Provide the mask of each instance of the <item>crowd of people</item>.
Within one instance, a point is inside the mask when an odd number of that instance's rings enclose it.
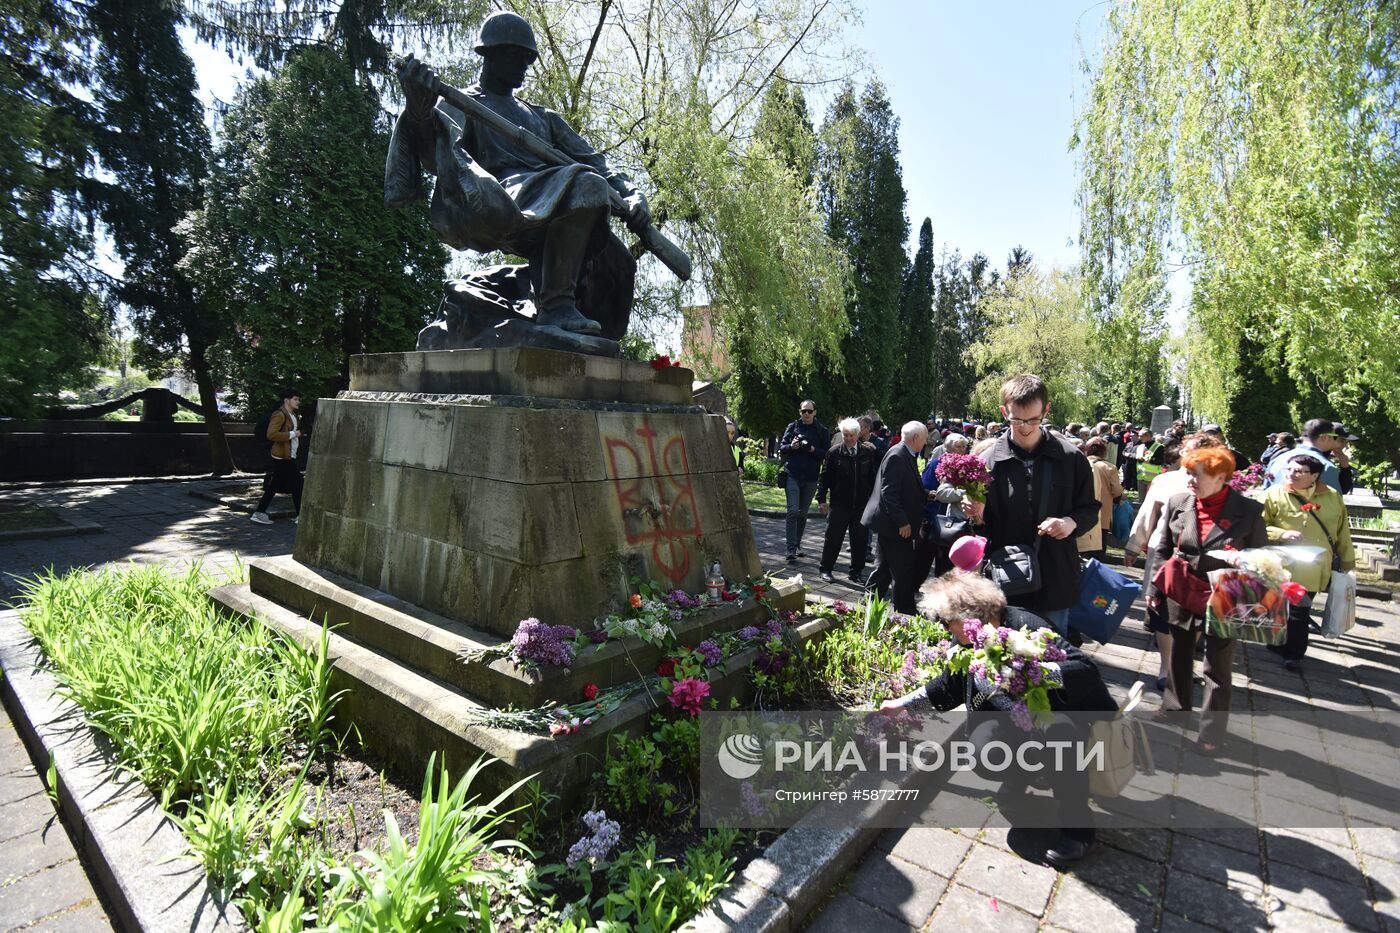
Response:
[[[988,553],[1009,545],[1034,548],[1044,582],[1033,591],[1010,595],[1012,605],[1033,610],[1070,638],[1065,619],[1077,595],[1077,567],[1087,558],[1105,559],[1110,540],[1124,547],[1128,567],[1145,558],[1144,574],[1151,579],[1170,500],[1189,493],[1200,499],[1197,470],[1184,459],[1195,449],[1219,449],[1203,482],[1214,493],[1219,489],[1209,478],[1224,475],[1223,483],[1253,467],[1261,483],[1259,501],[1269,503],[1268,541],[1304,539],[1325,548],[1349,567],[1354,561],[1341,494],[1350,492],[1355,480],[1345,447],[1357,437],[1342,424],[1320,418],[1307,421],[1299,432],[1272,432],[1257,462],[1226,441],[1220,425],[1206,424],[1194,432],[1180,419],[1161,432],[1127,422],[1052,424],[1048,389],[1038,377],[1023,374],[1003,386],[1000,422],[937,418],[907,423],[893,434],[876,411],[840,419],[834,433],[818,418],[816,402],[804,400],[779,441],[779,484],[785,491],[786,560],[793,565],[803,558],[802,541],[813,503],[827,520],[817,570],[823,582],[834,582],[841,550],[847,549],[849,583],[890,597],[898,611],[911,612],[921,585],[954,569],[950,549],[960,536],[976,532],[986,537]],[[963,489],[938,479],[938,465],[947,453],[981,458],[992,476],[985,502],[969,500]],[[1161,659],[1157,689],[1170,688],[1169,623],[1164,612],[1149,604],[1146,627],[1157,636]],[[1114,507],[1134,500],[1135,516],[1130,533],[1112,535]],[[1280,651],[1291,670],[1297,670],[1307,643],[1301,636]],[[1319,522],[1301,523],[1312,511],[1296,507],[1297,497],[1317,499]]]
[[[1355,563],[1344,496],[1354,480],[1345,448],[1355,437],[1344,425],[1319,417],[1292,431],[1273,433],[1256,462],[1228,442],[1218,424],[1191,430],[1182,420],[1159,432],[1129,422],[1052,425],[1050,393],[1043,379],[1026,373],[1007,380],[1001,390],[1000,422],[913,420],[891,433],[875,411],[839,420],[835,435],[818,419],[816,403],[804,399],[778,443],[786,501],[786,559],[793,565],[803,558],[803,533],[813,500],[827,520],[817,571],[824,582],[834,583],[838,557],[848,546],[850,583],[889,600],[896,612],[934,611],[942,618],[950,602],[982,601],[993,617],[1052,629],[1076,669],[1075,689],[1052,692],[1053,708],[1099,709],[1106,694],[1091,660],[1075,651],[1083,639],[1070,625],[1070,611],[1080,596],[1081,569],[1089,558],[1105,561],[1110,540],[1123,546],[1125,567],[1144,562],[1145,622],[1161,657],[1157,688],[1165,711],[1192,711],[1196,663],[1201,658],[1204,689],[1197,750],[1216,755],[1224,741],[1230,705],[1236,639],[1207,630],[1202,591],[1209,592],[1211,571],[1240,565],[1239,552],[1275,544],[1309,544],[1322,556],[1292,569],[1293,581],[1307,592],[1288,609],[1286,642],[1272,646],[1286,669],[1298,672],[1307,649],[1314,599],[1327,590],[1334,571],[1350,572]],[[949,709],[989,686],[944,679],[885,705],[893,709],[922,703]],[[1068,864],[1084,856],[1094,835],[1075,822],[1052,850],[1053,862]],[[946,477],[968,475],[969,454],[979,478],[960,486]],[[948,457],[957,457],[958,471],[939,470]],[[1071,695],[1095,698],[1089,706],[1080,706]]]

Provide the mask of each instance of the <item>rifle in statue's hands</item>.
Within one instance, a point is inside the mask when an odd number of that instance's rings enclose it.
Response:
[[[440,96],[462,111],[469,118],[514,141],[531,154],[552,165],[564,166],[576,164],[574,160],[525,128],[517,125],[469,96],[460,90],[444,83],[430,67],[410,56],[395,60],[400,78],[418,84],[435,99]],[[639,237],[644,248],[655,255],[682,280],[690,280],[693,266],[688,255],[662,233],[648,220],[643,224],[629,225]],[[625,217],[633,211],[620,194],[610,188],[611,208]]]

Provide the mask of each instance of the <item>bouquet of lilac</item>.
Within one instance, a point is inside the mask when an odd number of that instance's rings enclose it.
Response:
[[[511,642],[511,654],[517,664],[567,667],[572,664],[575,654],[574,640],[578,634],[572,626],[560,625],[552,626],[536,618],[527,618],[519,623]]]
[[[994,478],[981,458],[968,454],[959,454],[945,453],[941,457],[935,470],[935,476],[941,482],[962,489],[971,500],[978,502],[985,502],[987,488]]]
[[[1260,462],[1251,463],[1244,471],[1234,471],[1227,484],[1235,491],[1243,493],[1263,485],[1267,475],[1265,466]]]
[[[1059,665],[1067,656],[1065,651],[1055,643],[1055,632],[1048,628],[1013,630],[1005,626],[994,626],[976,619],[967,619],[962,630],[971,643],[967,645],[943,643],[938,646],[945,651],[949,670],[980,678],[990,683],[1013,699],[1012,720],[1027,732],[1047,722],[1051,716],[1048,690],[1063,685]]]

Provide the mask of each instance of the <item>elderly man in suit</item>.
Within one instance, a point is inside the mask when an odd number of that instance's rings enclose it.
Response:
[[[871,495],[864,509],[861,523],[877,535],[877,563],[867,586],[883,598],[892,588],[895,611],[911,615],[916,612],[916,594],[923,581],[918,578],[917,536],[928,494],[922,483],[916,457],[928,439],[928,428],[920,421],[909,421],[902,427],[900,443],[892,447],[882,460]]]

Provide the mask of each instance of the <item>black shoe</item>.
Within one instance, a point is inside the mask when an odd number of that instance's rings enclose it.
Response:
[[[1287,659],[1282,663],[1285,670],[1295,673],[1301,673],[1302,668],[1300,660],[1294,659]]]
[[[853,571],[849,576],[850,582],[855,586],[863,588],[866,584],[866,577],[863,571]]]
[[[785,559],[787,563],[795,563],[797,560],[797,555],[794,553],[788,553]]]
[[[1164,677],[1158,677],[1155,682],[1156,689],[1159,694],[1166,690],[1168,683],[1168,678]]]
[[[1309,633],[1322,633],[1322,628],[1320,624],[1314,621],[1309,621],[1307,625]]]
[[[832,574],[826,571],[822,571],[820,574],[820,578],[823,582],[830,583],[834,582],[834,578]]]
[[[1054,868],[1066,868],[1081,861],[1094,846],[1094,840],[1092,836],[1086,840],[1075,836],[1067,831],[1062,833],[1059,839],[1047,850],[1044,860]]]

